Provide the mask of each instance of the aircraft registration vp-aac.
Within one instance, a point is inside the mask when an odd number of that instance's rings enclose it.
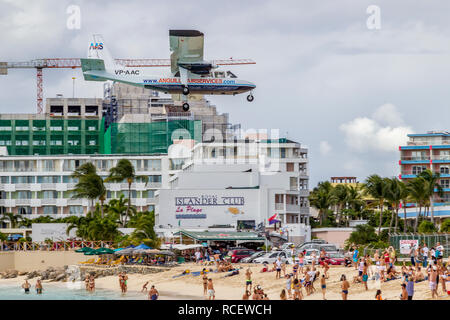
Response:
[[[203,61],[204,43],[204,34],[196,30],[169,30],[170,44],[170,74],[163,76],[153,76],[144,74],[143,70],[117,64],[106,49],[101,35],[93,35],[93,40],[89,46],[87,59],[81,59],[81,65],[84,79],[88,81],[103,81],[110,80],[129,84],[171,94],[175,100],[181,100],[184,112],[189,110],[188,100],[191,95],[234,95],[249,92],[246,99],[250,102],[254,100],[252,92],[256,87],[253,83],[239,79],[230,71],[223,71],[215,70],[221,65],[255,64],[250,60],[223,60]]]

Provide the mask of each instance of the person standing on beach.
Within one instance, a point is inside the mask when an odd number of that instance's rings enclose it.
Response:
[[[149,300],[157,300],[159,296],[159,292],[157,290],[154,285],[152,285],[150,290],[149,291],[148,296]]]
[[[276,279],[282,278],[281,277],[281,272],[282,264],[281,257],[278,257],[275,263],[276,265]]]
[[[124,288],[124,293],[128,292],[127,291],[127,283],[128,277],[126,273],[124,271],[123,276],[124,284],[123,282]]]
[[[89,292],[94,292],[95,290],[95,279],[93,275],[91,275],[89,279]]]
[[[85,281],[84,279],[85,285],[85,290],[88,291],[89,291],[89,276],[88,273],[85,277]]]
[[[438,297],[437,290],[437,278],[438,272],[437,274],[437,269],[436,265],[431,266],[431,264],[428,269],[428,273],[429,285],[431,293],[432,299],[434,299],[436,295],[437,298]]]
[[[365,287],[366,292],[368,289],[367,283],[368,279],[368,267],[366,262],[364,262],[363,265],[362,277],[362,281]]]
[[[353,262],[355,270],[357,270],[358,266],[358,256],[359,252],[356,246],[353,247],[354,251],[353,249],[353,254],[352,259],[353,257]]]
[[[425,269],[427,266],[427,262],[428,258],[429,250],[425,242],[423,242],[422,253],[423,260],[422,261],[422,265]]]
[[[415,266],[415,258],[416,250],[414,245],[412,245],[410,251],[410,260],[412,265]]]
[[[25,294],[29,294],[30,293],[30,289],[31,285],[26,279],[25,281],[22,285],[22,287],[24,290]]]
[[[326,292],[326,279],[325,275],[326,274],[322,275],[320,282],[321,282],[321,287],[323,296],[323,300],[326,300],[325,296]]]
[[[400,297],[401,300],[408,300],[408,294],[406,288],[406,284],[404,283],[401,284],[402,291]]]
[[[39,278],[36,282],[35,288],[37,293],[38,294],[42,294],[42,290],[43,290],[42,284],[40,279]]]
[[[246,290],[252,291],[252,282],[251,275],[252,277],[252,272],[250,268],[249,266],[246,272]],[[250,287],[248,290],[248,286]]]
[[[345,275],[343,274],[342,273],[341,280],[342,298],[343,300],[347,300],[348,294],[348,290],[350,286],[349,282],[347,280]]]
[[[203,277],[202,275],[203,287],[203,294],[206,295],[207,295],[207,284],[208,278],[206,273],[206,269],[204,268],[202,271]]]
[[[288,293],[289,298],[291,298],[292,294],[291,293],[292,282],[292,278],[290,274],[287,274],[286,277],[287,278],[286,281],[286,290]],[[297,279],[299,278],[294,278]]]
[[[414,295],[414,284],[415,278],[413,274],[411,273],[406,276],[406,289],[408,297],[407,300],[412,300]]]
[[[208,280],[208,284],[207,289],[208,287],[208,292],[209,300],[215,300],[215,292],[212,280],[210,277]]]

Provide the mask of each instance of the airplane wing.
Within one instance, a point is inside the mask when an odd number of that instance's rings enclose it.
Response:
[[[197,65],[197,64],[201,65],[205,63],[203,60],[204,52],[204,36],[202,32],[195,30],[170,30],[169,33],[170,38],[171,62],[171,71],[174,75],[179,72],[181,66],[191,70],[190,66]]]

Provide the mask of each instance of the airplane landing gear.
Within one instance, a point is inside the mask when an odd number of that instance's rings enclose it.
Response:
[[[252,102],[254,100],[254,96],[251,94],[250,93],[247,97],[247,101],[250,102]]]
[[[184,95],[188,95],[189,93],[190,92],[188,87],[186,86],[184,86],[182,90],[182,92]]]
[[[189,105],[187,102],[185,103],[183,103],[182,107],[184,111],[187,111],[185,112],[189,111],[190,106]]]

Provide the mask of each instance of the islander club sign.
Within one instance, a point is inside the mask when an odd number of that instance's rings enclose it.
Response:
[[[213,195],[190,196],[186,197],[175,197],[176,219],[206,219],[205,207],[212,207],[227,206],[228,208],[227,212],[228,212],[234,215],[245,213],[241,210],[245,203],[245,198],[240,196],[218,196],[213,194]]]

